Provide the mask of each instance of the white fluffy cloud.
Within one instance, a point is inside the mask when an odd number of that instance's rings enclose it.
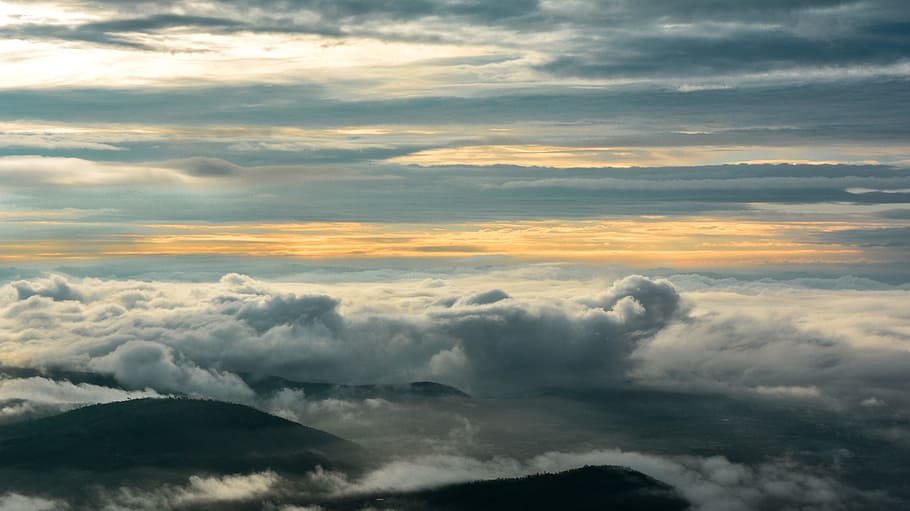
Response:
[[[693,276],[674,277],[671,281],[632,275],[607,281],[598,276],[545,273],[528,278],[527,269],[428,281],[338,282],[324,285],[299,282],[266,282],[231,273],[215,283],[140,282],[124,280],[78,279],[62,275],[15,281],[0,288],[0,356],[9,365],[54,366],[108,373],[129,389],[184,393],[250,403],[254,394],[237,375],[243,373],[278,375],[302,381],[369,383],[438,380],[481,394],[553,386],[603,386],[634,376],[636,382],[775,399],[795,399],[838,407],[855,406],[867,411],[905,406],[904,370],[910,363],[910,317],[899,311],[909,292],[902,288],[839,289],[842,283],[813,287],[812,283],[706,281]],[[871,399],[887,405],[876,407],[862,406]]]
[[[175,356],[174,350],[170,347],[156,342],[132,340],[120,345],[111,353],[91,360],[89,368],[102,373],[111,374],[121,383],[131,388],[154,387],[164,391],[172,391],[233,401],[251,400],[254,394],[238,375],[221,371],[201,369],[191,361],[181,360]]]
[[[229,275],[216,284],[137,283],[125,281],[79,280],[55,274],[47,278],[15,282],[0,290],[0,322],[9,329],[0,339],[0,350],[15,363],[67,367],[111,374],[127,388],[152,388],[165,392],[181,392],[237,400],[250,399],[251,393],[234,373],[277,374],[307,381],[367,382],[439,379],[478,389],[615,381],[625,373],[627,357],[641,340],[671,323],[683,310],[678,292],[667,282],[636,276],[620,279],[599,296],[580,296],[567,299],[510,298],[501,290],[428,288],[410,296],[392,296],[378,304],[382,291],[339,289],[348,295],[341,298],[284,285],[258,283],[240,275]]]
[[[106,511],[163,511],[182,508],[192,505],[215,504],[236,501],[243,501],[269,494],[282,478],[272,471],[244,475],[212,476],[191,476],[185,485],[166,485],[153,489],[140,489],[128,487],[122,487],[112,491],[101,491],[99,509]]]
[[[858,406],[871,397],[906,406],[906,368],[910,366],[910,351],[899,348],[857,346],[840,336],[833,336],[797,326],[790,322],[739,313],[709,315],[674,324],[656,335],[652,341],[641,346],[634,356],[640,363],[637,369],[637,377],[652,384],[741,394],[753,392],[763,396],[787,399],[810,400],[833,406]]]

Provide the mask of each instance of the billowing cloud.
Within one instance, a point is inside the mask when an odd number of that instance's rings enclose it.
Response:
[[[871,396],[893,401],[903,401],[903,373],[910,361],[910,355],[904,347],[893,348],[853,346],[845,340],[798,328],[791,324],[770,318],[758,318],[745,315],[734,315],[725,317],[700,318],[675,325],[658,334],[653,341],[643,346],[636,355],[641,361],[640,376],[648,381],[669,385],[737,392],[753,391],[762,395],[796,399],[815,399],[822,403],[824,397],[833,395],[854,406]]]
[[[907,366],[905,323],[889,311],[907,292],[898,288],[875,288],[857,281],[865,291],[799,288],[771,283],[711,283],[716,292],[683,293],[669,281],[634,275],[614,280],[567,283],[564,291],[547,284],[524,284],[508,292],[510,280],[465,279],[459,285],[409,287],[405,284],[327,286],[263,282],[232,273],[217,283],[193,284],[86,279],[56,275],[16,281],[6,286],[0,316],[4,329],[0,350],[11,364],[88,370],[108,374],[128,389],[197,395],[251,403],[255,394],[237,374],[278,375],[301,381],[371,383],[437,380],[483,394],[556,386],[609,386],[633,376],[639,384],[690,388],[759,398],[809,400],[821,405],[855,408],[870,398],[903,408],[903,368]],[[884,307],[873,322],[836,313],[846,300],[873,313],[879,305]],[[705,280],[691,275],[673,278],[683,285],[705,290]],[[812,303],[801,318],[792,317],[790,302]],[[825,282],[805,280],[804,284],[829,286]],[[745,314],[737,304],[754,311]]]
[[[403,311],[369,312],[369,303],[347,303],[326,295],[300,295],[256,286],[238,276],[228,276],[218,285],[199,285],[194,291],[185,285],[144,285],[133,289],[128,282],[89,280],[77,284],[60,275],[49,278],[55,287],[83,297],[85,302],[52,300],[38,296],[23,299],[20,289],[40,288],[42,280],[15,282],[6,315],[8,323],[45,339],[36,346],[9,337],[2,343],[6,351],[33,364],[59,364],[113,375],[121,384],[134,389],[150,387],[163,392],[180,392],[239,400],[249,399],[253,394],[233,372],[282,375],[310,381],[364,382],[439,379],[479,389],[604,382],[622,379],[628,366],[628,355],[640,342],[684,313],[680,298],[671,284],[636,276],[616,281],[603,296],[575,301],[559,301],[506,299],[504,291],[481,291],[453,297],[438,289],[439,296],[409,315]]]
[[[74,291],[63,277],[55,275],[47,279],[34,282],[29,282],[23,281],[15,282],[11,285],[16,291],[19,300],[25,300],[33,296],[38,296],[50,298],[54,301],[81,301],[85,298],[78,291]]]
[[[252,398],[253,393],[241,379],[234,374],[200,368],[191,361],[181,360],[170,346],[150,341],[133,340],[125,342],[106,355],[92,359],[89,364],[89,369],[106,374],[112,374],[119,382],[131,388],[151,387],[166,392],[178,392],[233,401],[241,401]]]
[[[279,325],[318,326],[326,329],[329,336],[339,332],[343,326],[343,318],[337,313],[338,301],[328,296],[273,296],[263,302],[255,303],[249,303],[242,305],[237,313],[236,317],[246,322],[260,334],[264,333]]]

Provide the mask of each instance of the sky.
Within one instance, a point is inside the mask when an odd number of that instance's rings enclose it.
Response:
[[[447,265],[479,259],[707,269],[797,264],[809,271],[828,265],[859,265],[882,278],[906,280],[909,185],[907,15],[901,1],[710,2],[526,1],[487,2],[428,0],[385,3],[345,1],[0,2],[0,233],[0,260],[18,267],[162,256],[282,257],[304,262],[394,260]]]
[[[462,480],[468,474],[514,475],[593,461],[627,463],[684,487],[699,509],[756,509],[781,503],[837,511],[869,498],[869,509],[910,501],[888,456],[910,455],[910,126],[910,13],[904,0],[501,0],[155,0],[0,1],[0,366],[81,371],[111,376],[117,388],[38,377],[0,376],[0,422],[124,398],[183,394],[244,403],[338,433],[386,452],[408,443],[419,456],[355,484],[367,485],[440,467],[436,481]],[[357,384],[430,380],[456,386],[487,402],[474,410],[444,405],[419,410],[389,402],[316,401],[292,392],[263,397],[248,386],[243,374],[268,374],[296,380]],[[657,441],[649,419],[662,412],[637,407],[643,393],[682,392],[697,410],[748,403],[758,418],[745,449],[735,435],[704,448],[715,419],[695,419]],[[518,399],[543,389],[595,393],[597,406],[577,396],[556,402]],[[43,497],[12,493],[0,496],[0,511],[19,504],[54,509]],[[199,479],[177,492],[194,496],[202,483],[219,488],[232,481]],[[279,476],[260,473],[246,488],[269,488]],[[618,391],[629,417],[605,410]],[[488,464],[497,445],[513,462]],[[790,424],[793,409],[821,414]],[[757,488],[798,488],[785,494],[749,493]],[[416,413],[427,417],[424,429],[408,426]],[[547,452],[526,448],[543,437]]]

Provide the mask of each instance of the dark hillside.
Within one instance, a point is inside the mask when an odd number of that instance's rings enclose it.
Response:
[[[89,406],[54,416],[0,427],[0,470],[27,473],[62,471],[90,472],[113,476],[137,469],[175,471],[182,474],[197,473],[242,473],[271,469],[294,473],[304,472],[318,465],[328,468],[349,469],[358,467],[365,458],[363,450],[357,445],[325,432],[304,426],[242,405],[203,400],[183,399],[141,399],[122,402]]]

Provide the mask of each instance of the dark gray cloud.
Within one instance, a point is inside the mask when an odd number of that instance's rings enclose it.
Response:
[[[466,0],[455,2],[436,0],[407,0],[391,2],[374,2],[367,0],[220,0],[213,3],[215,11],[266,12],[279,19],[293,14],[312,13],[327,23],[360,22],[371,20],[395,21],[420,19],[427,17],[452,17],[488,23],[505,22],[538,13],[540,3],[536,0],[511,0],[492,4],[479,0]],[[127,2],[120,0],[102,0],[91,3],[101,6],[127,8],[138,3],[155,8],[171,9],[190,7],[181,1],[153,2],[149,1]]]
[[[464,303],[468,305],[482,305],[491,304],[510,298],[510,296],[505,291],[498,289],[493,289],[493,290],[482,292],[464,299]]]
[[[586,135],[585,141],[628,145],[763,144],[795,145],[839,142],[896,142],[907,136],[907,123],[903,121],[910,111],[908,81],[859,79],[826,84],[761,86],[739,89],[680,92],[645,87],[634,90],[574,91],[544,89],[537,93],[502,93],[495,96],[463,97],[419,97],[400,99],[339,99],[330,90],[314,85],[221,87],[189,87],[176,90],[147,89],[142,91],[89,89],[57,91],[9,90],[0,94],[1,117],[8,120],[35,119],[40,121],[130,123],[135,121],[138,111],[148,124],[296,126],[305,118],[307,128],[383,125],[467,125],[496,126],[531,122],[619,124],[625,133],[613,135]],[[183,114],[191,109],[192,120]],[[184,152],[182,157],[199,155]]]
[[[442,314],[443,330],[454,335],[460,341],[454,350],[439,357],[439,363],[456,363],[462,355],[469,371],[479,382],[496,382],[505,388],[526,379],[533,374],[537,386],[568,384],[594,384],[620,380],[624,377],[628,366],[628,356],[641,339],[647,338],[685,314],[685,308],[678,293],[670,283],[632,276],[616,282],[604,296],[586,302],[593,308],[579,315],[568,315],[558,309],[544,307],[539,310],[530,310],[519,305],[497,305],[498,299],[492,307],[458,310]]]
[[[138,165],[160,168],[172,167],[181,174],[207,178],[195,185],[128,183],[135,170],[128,167],[116,174],[120,184],[102,187],[90,186],[56,185],[52,182],[74,163],[65,159],[53,162],[54,172],[47,175],[26,167],[6,177],[7,186],[17,185],[24,192],[11,201],[22,210],[70,209],[86,211],[80,219],[103,222],[129,220],[119,225],[72,222],[30,226],[27,230],[16,230],[13,225],[0,226],[0,230],[23,239],[40,239],[44,236],[102,237],[148,231],[132,222],[162,221],[229,222],[284,221],[444,222],[512,219],[601,218],[605,215],[668,214],[760,215],[753,203],[794,204],[844,203],[844,213],[851,209],[845,204],[898,205],[907,203],[907,193],[849,193],[849,188],[910,188],[910,175],[905,168],[886,166],[737,165],[678,168],[622,169],[555,169],[500,166],[469,168],[460,166],[419,169],[387,164],[340,169],[300,165],[273,167],[243,167],[224,160],[206,159],[187,162],[142,163]],[[872,212],[869,220],[883,221]]]
[[[13,283],[12,286],[16,291],[19,300],[26,300],[34,296],[38,296],[50,298],[54,301],[82,301],[84,297],[81,292],[72,288],[66,280],[60,276],[56,275],[46,279],[35,281],[18,281]]]
[[[891,209],[880,213],[879,217],[880,216],[883,218],[901,220],[910,220],[910,209]]]
[[[899,226],[901,227],[888,227],[872,229],[848,229],[824,234],[821,238],[860,247],[898,248],[904,250],[910,250],[910,227]],[[910,203],[910,194],[904,194],[908,197],[904,200]]]
[[[208,177],[220,177],[237,175],[242,171],[241,167],[230,162],[215,158],[196,157],[178,161],[171,162],[170,166],[184,171],[193,176]]]
[[[58,25],[25,24],[0,29],[0,35],[9,38],[38,39],[54,39],[86,42],[107,45],[119,46],[143,50],[152,50],[161,48],[137,41],[130,36],[131,33],[147,33],[177,28],[225,31],[241,29],[242,23],[235,20],[202,16],[167,14],[160,14],[146,17],[114,19],[74,26]]]
[[[711,76],[830,66],[889,64],[902,61],[907,56],[907,14],[898,2],[887,1],[875,2],[830,1],[808,2],[738,2],[686,1],[669,4],[664,2],[598,2],[598,8],[585,11],[587,21],[573,20],[582,28],[587,22],[591,28],[576,34],[571,45],[540,69],[559,75],[614,78],[653,76]]]
[[[121,17],[72,26],[58,25],[26,24],[0,30],[0,35],[13,38],[56,39],[125,47],[142,50],[171,51],[167,44],[145,44],[134,37],[137,33],[154,34],[173,29],[184,29],[220,34],[254,33],[311,34],[339,38],[351,35],[374,36],[379,33],[366,27],[389,22],[402,22],[427,18],[449,18],[466,22],[494,24],[536,14],[536,0],[529,0],[492,4],[484,2],[458,2],[454,3],[424,0],[384,3],[354,0],[331,2],[318,0],[289,2],[281,0],[268,2],[220,1],[200,7],[184,2],[94,2],[96,6],[120,7]],[[380,37],[390,40],[403,39],[446,40],[445,36],[433,33],[428,29],[422,34],[400,35],[384,32]],[[158,13],[134,18],[136,10]]]
[[[910,22],[901,26],[869,26],[868,32],[834,40],[827,38],[807,38],[783,31],[752,31],[723,37],[707,34],[700,36],[659,36],[651,35],[622,40],[622,52],[599,54],[593,47],[589,53],[561,56],[540,67],[544,71],[561,76],[618,78],[642,76],[709,76],[736,73],[760,73],[778,70],[800,69],[809,66],[883,65],[903,60],[910,51]]]
[[[327,329],[329,335],[340,334],[343,327],[344,319],[337,313],[338,301],[328,296],[299,296],[290,295],[271,297],[263,302],[251,304],[243,304],[236,313],[236,317],[246,322],[261,334],[276,326],[284,326],[318,327]]]

